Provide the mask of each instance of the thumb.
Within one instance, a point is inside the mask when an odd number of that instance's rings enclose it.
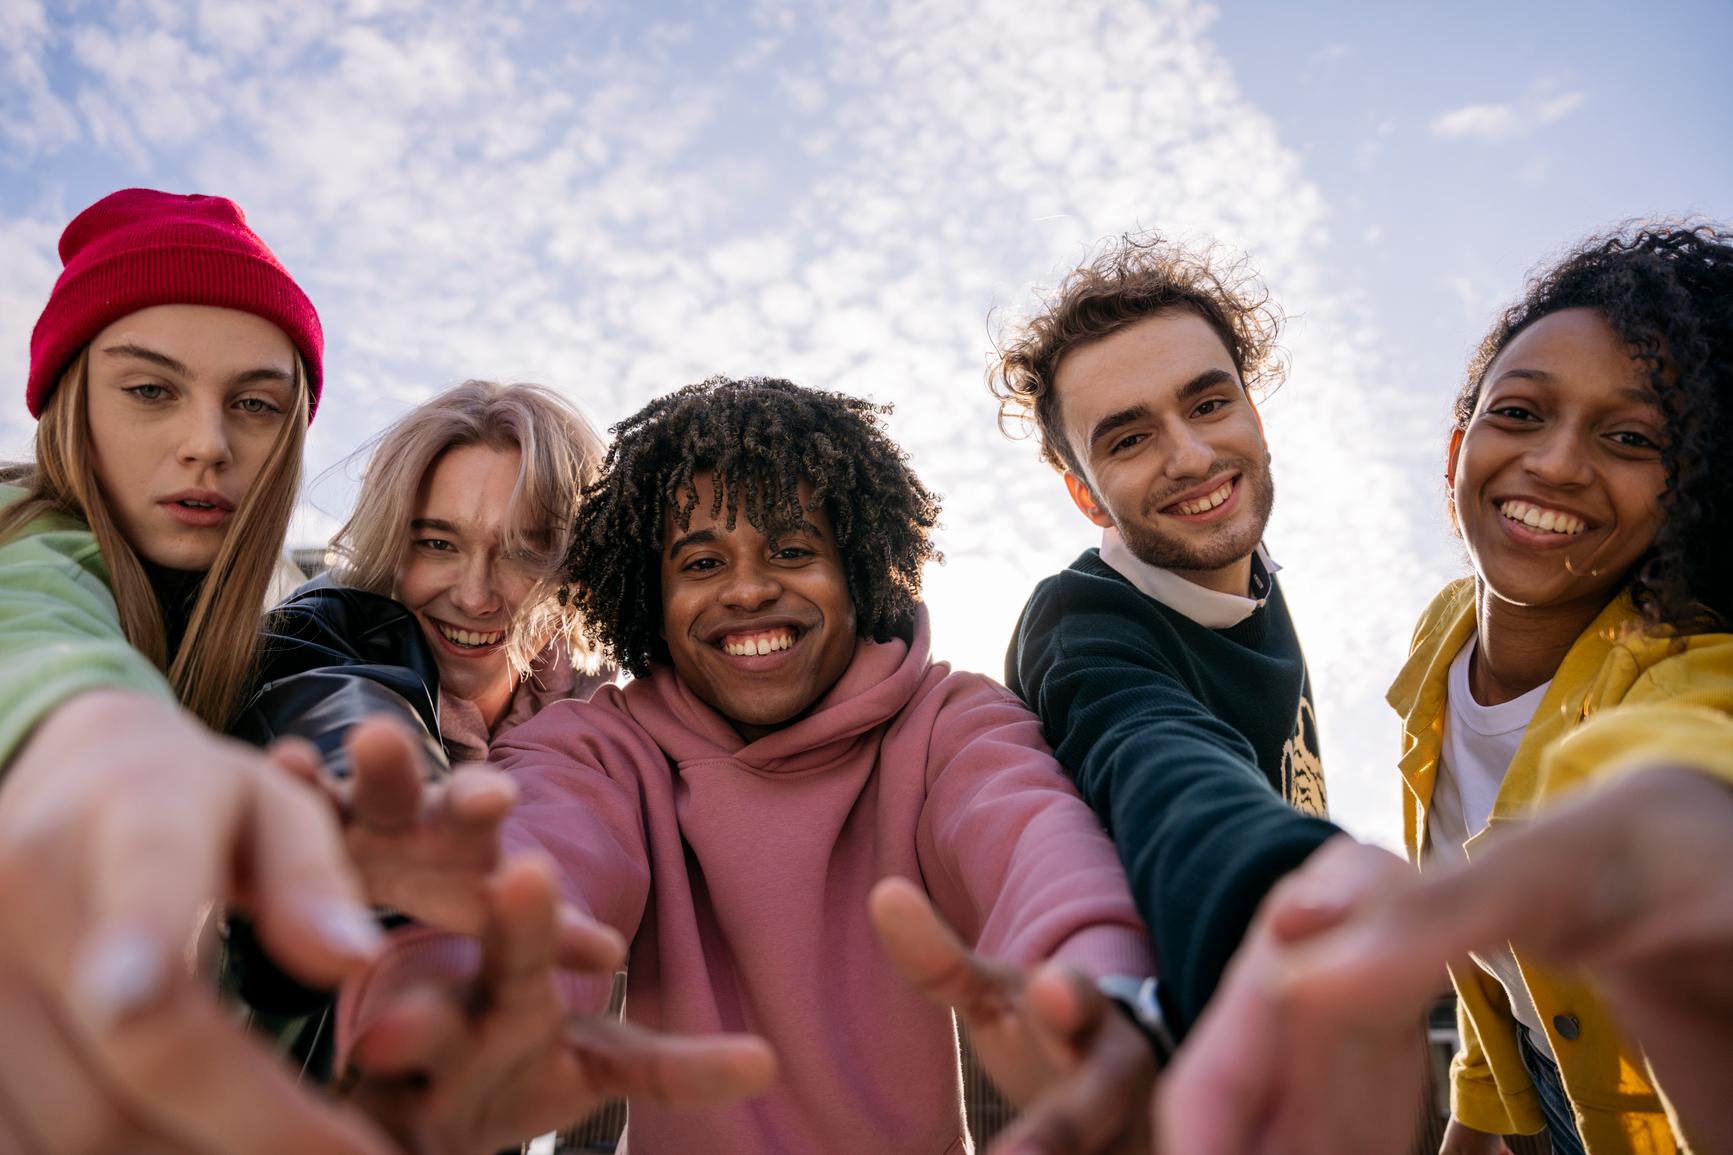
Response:
[[[915,989],[934,1002],[965,1012],[989,997],[1003,984],[959,939],[943,921],[924,892],[907,879],[890,876],[876,885],[869,896],[869,914],[877,933],[894,966]]]
[[[1057,1037],[1074,1043],[1088,1035],[1102,1023],[1108,1013],[1120,1013],[1110,1007],[1104,994],[1084,976],[1066,967],[1049,963],[1036,970],[1027,987],[1028,1002],[1037,1019]]]

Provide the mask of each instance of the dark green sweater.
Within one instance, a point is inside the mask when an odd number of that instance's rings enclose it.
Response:
[[[1026,605],[1007,659],[1007,683],[1041,717],[1048,739],[1115,841],[1139,909],[1153,935],[1168,1006],[1183,1031],[1200,1014],[1265,893],[1338,829],[1328,823],[1306,666],[1279,586],[1256,565],[1259,579],[1270,584],[1266,603],[1244,621],[1222,630],[1201,626],[1138,590],[1091,550],[1038,586]]]

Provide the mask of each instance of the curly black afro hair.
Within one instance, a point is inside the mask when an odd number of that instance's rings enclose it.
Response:
[[[699,499],[694,476],[711,472],[717,479],[711,511],[732,529],[740,512],[753,527],[767,533],[792,528],[812,509],[823,508],[832,522],[862,637],[911,637],[923,563],[940,559],[928,536],[937,523],[940,502],[914,475],[902,450],[888,437],[877,419],[890,408],[841,394],[807,389],[779,379],[714,377],[658,398],[610,430],[614,437],[598,478],[585,488],[566,566],[573,598],[590,634],[615,662],[639,677],[669,657],[661,636],[660,552],[668,513],[685,530]],[[803,481],[811,485],[810,502],[803,507],[798,488]]]
[[[1646,369],[1667,423],[1661,457],[1666,476],[1665,520],[1650,551],[1636,564],[1632,594],[1652,625],[1689,633],[1729,628],[1733,618],[1733,471],[1726,467],[1733,444],[1733,234],[1720,224],[1676,225],[1646,221],[1590,240],[1532,278],[1523,297],[1500,317],[1475,354],[1453,410],[1457,429],[1468,427],[1490,365],[1515,336],[1542,317],[1568,308],[1585,307],[1600,311]]]

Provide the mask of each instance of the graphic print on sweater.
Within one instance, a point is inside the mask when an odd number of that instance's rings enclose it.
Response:
[[[1282,753],[1282,790],[1284,799],[1298,811],[1309,816],[1328,818],[1328,804],[1322,765],[1318,747],[1315,711],[1307,691],[1301,695],[1293,734],[1284,745]]]

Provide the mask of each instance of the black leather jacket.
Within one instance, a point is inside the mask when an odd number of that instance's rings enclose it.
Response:
[[[319,749],[328,768],[342,777],[348,771],[343,741],[349,729],[364,717],[381,713],[397,718],[421,738],[429,766],[442,775],[449,765],[439,737],[437,665],[424,635],[412,612],[391,598],[337,585],[324,575],[302,586],[267,617],[255,689],[228,732],[260,747],[285,734],[309,738]]]
[[[261,746],[283,735],[298,735],[315,743],[331,771],[342,777],[349,770],[343,744],[349,729],[365,717],[383,714],[396,718],[420,738],[429,772],[437,778],[448,772],[448,760],[439,739],[437,667],[425,636],[410,610],[390,598],[341,586],[322,575],[300,588],[268,615],[256,688],[230,728],[230,735]],[[221,985],[245,1004],[255,1027],[274,1037],[306,1076],[325,1082],[332,1075],[331,993],[307,988],[280,971],[258,941],[249,920],[239,915],[229,918]],[[402,919],[382,912],[387,926]]]

